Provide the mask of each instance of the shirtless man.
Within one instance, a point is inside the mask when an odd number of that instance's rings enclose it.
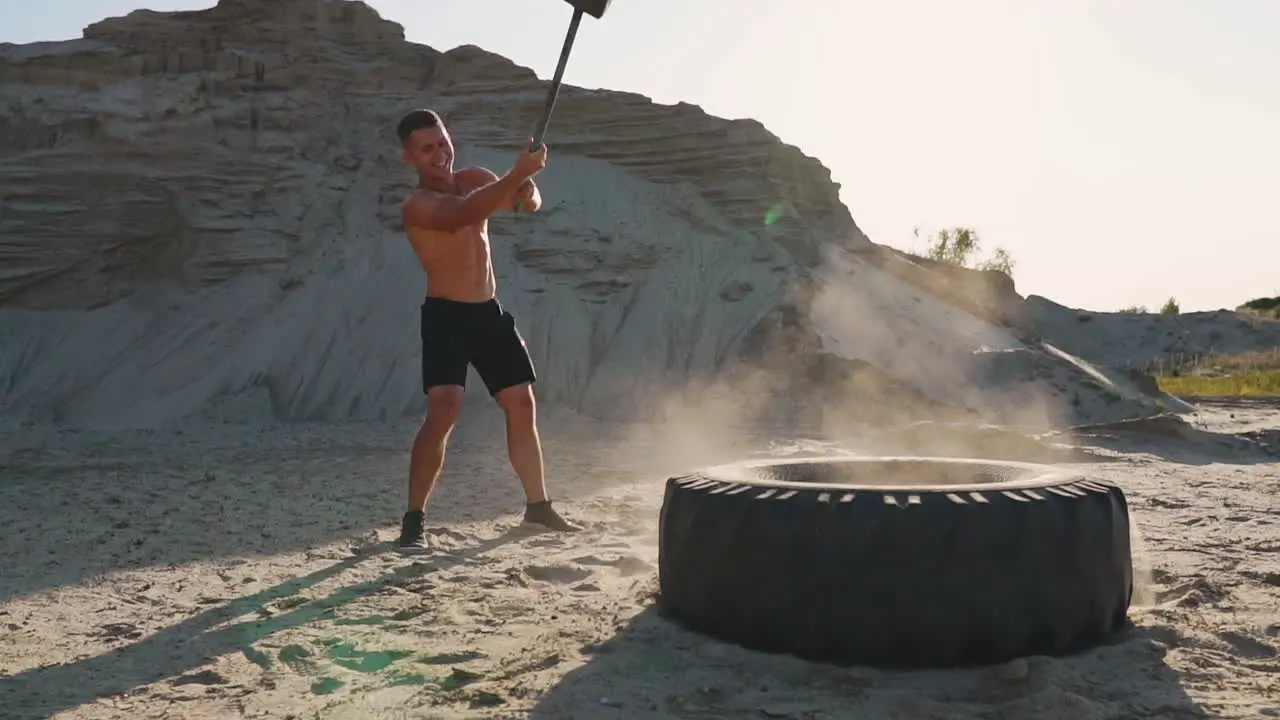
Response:
[[[428,413],[414,441],[410,459],[408,509],[403,518],[399,545],[403,548],[427,548],[423,516],[427,499],[442,468],[446,444],[459,415],[469,363],[474,367],[504,413],[509,458],[528,500],[523,520],[559,531],[576,531],[582,529],[559,515],[547,496],[532,386],[536,378],[528,351],[511,314],[499,304],[487,230],[487,218],[497,210],[538,211],[542,198],[532,178],[546,166],[546,148],[519,153],[511,170],[501,177],[480,166],[453,171],[454,150],[448,133],[437,113],[421,108],[405,115],[397,126],[404,162],[417,170],[420,185],[403,204],[402,215],[406,235],[426,275],[427,293],[421,309],[422,381],[428,400]]]

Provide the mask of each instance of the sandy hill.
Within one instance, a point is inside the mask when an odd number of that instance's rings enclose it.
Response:
[[[92,24],[80,40],[0,47],[0,386],[4,419],[105,427],[154,426],[234,400],[239,412],[283,419],[361,420],[420,412],[417,311],[425,286],[399,229],[398,206],[412,180],[398,159],[392,127],[405,109],[427,105],[444,112],[460,147],[459,162],[504,170],[541,110],[546,85],[533,72],[473,46],[442,52],[404,40],[403,29],[360,2],[223,0],[207,11],[138,12]],[[1149,396],[1118,370],[1102,327],[1027,309],[1007,277],[928,266],[869,241],[843,206],[827,169],[753,122],[717,119],[688,104],[664,106],[634,94],[567,87],[556,108],[549,167],[539,178],[548,205],[537,215],[495,217],[491,226],[502,301],[516,312],[542,374],[541,397],[591,413],[634,414],[669,404],[698,382],[715,377],[721,397],[757,415],[887,412],[904,417],[960,416],[1034,425],[1106,422],[1184,408],[1172,398]]]
[[[1024,314],[1028,323],[1065,350],[1088,358],[1093,362],[1116,367],[1141,367],[1218,354],[1231,355],[1280,347],[1280,323],[1253,315],[1229,310],[1194,312],[1171,315],[1150,313],[1110,312],[1097,313],[1069,308],[1033,294],[1024,303]]]

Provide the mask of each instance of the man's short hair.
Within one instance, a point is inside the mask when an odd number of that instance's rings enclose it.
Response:
[[[402,117],[397,126],[397,135],[402,145],[406,144],[411,134],[420,129],[443,126],[443,122],[437,113],[430,109],[423,108],[414,110]]]

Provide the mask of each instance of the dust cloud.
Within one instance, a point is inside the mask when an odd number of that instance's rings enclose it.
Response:
[[[675,387],[651,386],[646,417],[629,425],[617,443],[616,454],[640,471],[669,474],[756,457],[836,454],[945,456],[1040,461],[1061,457],[1071,438],[1063,406],[1034,375],[1022,376],[989,359],[1003,353],[1027,352],[1013,332],[967,312],[847,251],[832,249],[821,264],[793,284],[773,318],[764,318],[759,336],[744,343],[741,359]],[[995,305],[999,298],[973,296],[983,288],[969,289],[971,301]],[[1054,447],[1037,438],[1054,433]]]
[[[1133,514],[1131,512],[1129,529],[1133,572],[1133,587],[1131,607],[1135,609],[1150,609],[1156,605],[1157,600],[1153,561],[1148,544]]]

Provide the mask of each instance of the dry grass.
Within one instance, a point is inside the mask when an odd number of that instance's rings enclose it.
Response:
[[[1264,297],[1262,298],[1256,298],[1237,307],[1237,312],[1268,320],[1280,320],[1280,297]]]
[[[1267,321],[1276,321],[1280,320],[1280,308],[1274,308],[1265,310],[1261,310],[1242,307],[1237,309],[1239,313]]]
[[[1249,352],[1236,355],[1219,355],[1199,356],[1162,364],[1152,368],[1160,389],[1176,396],[1219,397],[1247,397],[1280,396],[1280,347],[1270,350]]]
[[[1249,373],[1214,377],[1210,376],[1157,376],[1157,382],[1161,390],[1175,396],[1188,397],[1280,397],[1280,371],[1262,371]]]

